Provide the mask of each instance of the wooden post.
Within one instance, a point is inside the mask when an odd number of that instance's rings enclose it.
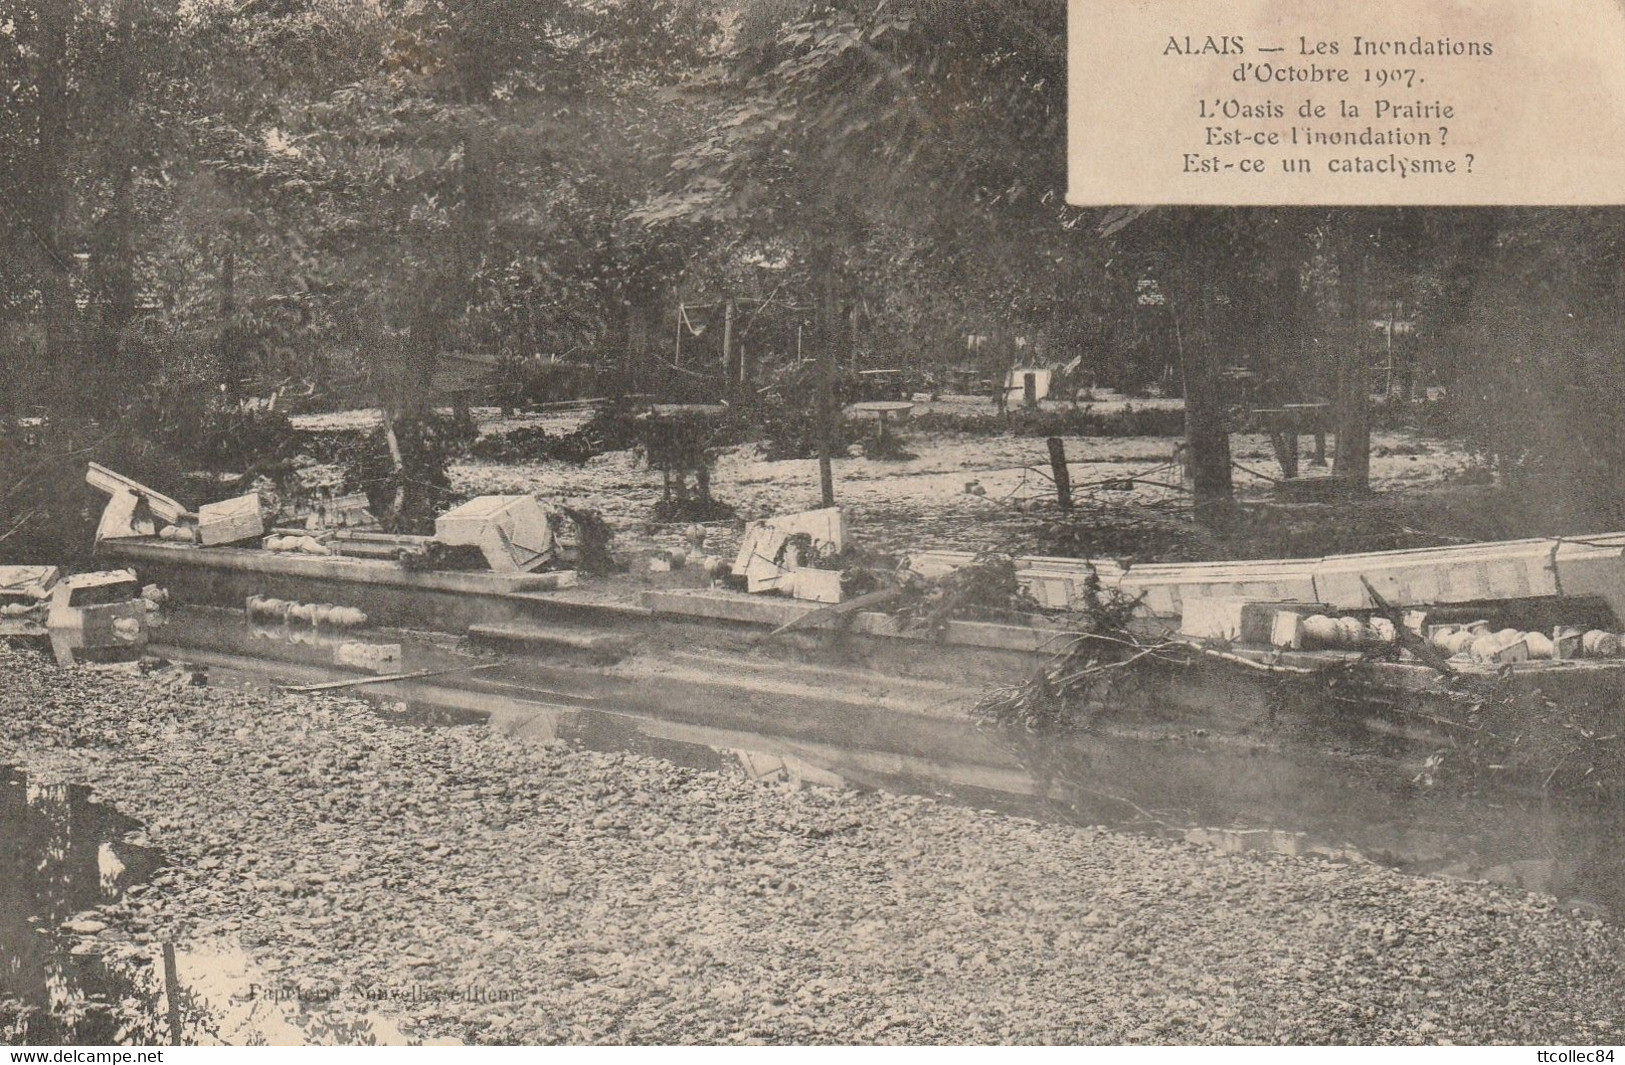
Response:
[[[1365,258],[1363,248],[1351,248],[1347,284],[1348,330],[1338,375],[1337,420],[1333,472],[1346,478],[1350,489],[1361,493],[1369,487],[1370,453],[1370,386],[1371,370],[1368,359],[1365,311]]]
[[[1023,404],[1026,409],[1036,409],[1038,405],[1036,386],[1036,374],[1031,372],[1023,372]]]
[[[1173,322],[1185,397],[1186,435],[1191,468],[1195,513],[1198,521],[1207,526],[1224,526],[1233,505],[1233,490],[1229,437],[1217,391],[1217,383],[1210,364],[1213,357],[1211,343],[1206,331],[1192,348],[1187,348],[1176,309]]]
[[[728,380],[734,376],[733,367],[733,337],[736,313],[736,304],[733,298],[729,297],[725,302],[724,311],[724,323],[722,343],[722,363],[723,379]]]
[[[164,942],[162,949],[163,971],[167,1004],[168,1024],[170,1029],[171,1045],[178,1046],[182,1045],[183,1032],[179,998],[180,988],[175,948],[173,942]]]
[[[819,464],[822,506],[826,508],[835,506],[832,466],[832,457],[835,419],[833,389],[834,371],[834,353],[826,349],[820,355],[818,376],[819,390],[819,403],[821,427],[819,447]]]
[[[1295,429],[1289,428],[1281,431],[1270,431],[1269,435],[1273,451],[1285,479],[1294,479],[1299,476],[1299,454],[1298,439]]]
[[[1047,444],[1059,508],[1064,512],[1070,512],[1073,507],[1069,471],[1064,449],[1064,441],[1058,437],[1049,437]]]
[[[848,338],[849,352],[849,365],[852,371],[856,372],[858,365],[858,343],[860,324],[860,307],[858,301],[854,299],[849,315],[849,322],[850,330]]]
[[[817,376],[820,431],[819,444],[819,463],[822,507],[835,506],[832,460],[834,445],[836,412],[834,390],[837,353],[835,318],[833,255],[825,249],[814,252],[813,268],[817,276],[817,297],[816,322],[818,359]]]

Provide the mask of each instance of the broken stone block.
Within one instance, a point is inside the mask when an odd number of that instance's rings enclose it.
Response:
[[[97,540],[130,538],[156,535],[159,521],[172,525],[180,523],[188,515],[183,506],[177,501],[121,474],[93,462],[88,464],[86,483],[111,496],[98,525]]]
[[[557,559],[557,547],[546,513],[532,495],[478,497],[437,517],[434,539],[448,546],[476,546],[480,548],[492,570],[501,573],[522,573],[536,570]]]
[[[1283,611],[1294,612],[1302,618],[1328,609],[1319,604],[1284,601],[1266,601],[1245,597],[1207,596],[1186,598],[1181,605],[1181,634],[1192,638],[1221,640],[1239,644],[1260,646],[1273,643],[1277,615]]]
[[[1584,632],[1580,627],[1566,626],[1558,626],[1553,631],[1552,640],[1554,647],[1554,657],[1561,660],[1570,660],[1583,657],[1583,638]]]
[[[228,545],[258,538],[265,534],[258,493],[250,493],[244,496],[205,505],[199,508],[197,534],[198,542],[205,547]]]
[[[134,493],[125,491],[114,491],[104,509],[99,522],[96,537],[97,542],[114,539],[136,538],[156,535],[158,524],[148,516],[143,515],[141,498]]]
[[[148,627],[147,601],[140,597],[141,586],[132,570],[119,570],[77,574],[64,579],[54,585],[46,626],[58,665],[70,666],[81,660],[105,661],[139,656],[146,643]]]
[[[815,550],[839,553],[845,549],[846,535],[845,517],[840,508],[836,507],[771,518],[749,524],[733,569],[734,573],[745,575],[748,591],[754,593],[792,589],[790,575],[796,567],[783,557],[785,545],[791,537],[804,534],[810,538]]]
[[[791,578],[791,593],[796,599],[832,604],[842,602],[842,575],[840,571],[811,569],[803,568],[794,571]]]
[[[1274,648],[1295,650],[1303,648],[1303,615],[1295,611],[1277,611],[1272,622],[1270,642]]]
[[[401,644],[376,644],[361,642],[341,642],[334,649],[334,661],[336,665],[376,673],[391,673],[400,670],[403,650]]]
[[[32,604],[42,601],[49,596],[50,590],[58,580],[59,570],[54,566],[0,566],[0,603],[22,602]]]

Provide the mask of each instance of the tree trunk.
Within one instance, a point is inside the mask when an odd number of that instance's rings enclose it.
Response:
[[[98,243],[102,259],[98,271],[102,290],[97,349],[103,364],[115,368],[123,384],[133,385],[142,378],[142,368],[133,364],[134,352],[127,342],[126,332],[136,316],[136,300],[133,238],[135,222],[136,147],[140,142],[134,110],[127,105],[137,93],[134,16],[135,0],[120,0],[117,10],[117,27],[115,41],[117,72],[115,80],[117,99],[125,105],[120,118],[112,121],[117,132],[110,150],[113,194],[103,226],[103,238]]]
[[[71,250],[65,245],[63,230],[64,202],[67,195],[66,160],[69,149],[69,108],[67,68],[67,43],[72,10],[67,3],[49,2],[39,5],[39,115],[38,138],[32,177],[35,183],[33,227],[40,256],[39,286],[42,298],[46,364],[51,370],[63,410],[73,409],[73,400],[92,377],[84,374],[75,351],[75,305],[71,282]]]
[[[1270,382],[1269,406],[1303,400],[1301,382],[1306,371],[1303,354],[1299,265],[1296,258],[1283,256],[1270,277],[1264,306],[1260,307],[1262,334],[1257,369],[1265,381]]]
[[[134,320],[136,311],[135,279],[133,265],[134,161],[120,161],[115,179],[114,199],[106,223],[109,230],[104,248],[109,260],[105,263],[103,301],[99,320],[98,347],[105,364],[117,368],[121,381],[134,385],[142,378],[142,368],[133,364],[136,353],[128,342],[127,331]]]
[[[838,412],[834,394],[834,385],[839,352],[835,271],[834,267],[835,255],[829,246],[821,244],[814,249],[811,262],[817,295],[816,326],[818,335],[817,400],[819,423],[819,465],[822,506],[827,507],[835,506],[832,460]]]
[[[646,380],[651,360],[650,354],[658,328],[659,315],[658,306],[652,294],[640,286],[636,286],[630,292],[628,314],[626,361],[625,371],[626,391],[634,394],[648,391]]]
[[[403,454],[395,427],[395,420],[388,404],[383,404],[380,409],[385,437],[396,481],[395,491],[384,516],[386,528],[395,528],[399,523],[406,504],[406,488],[408,476]]]
[[[1366,347],[1364,256],[1358,248],[1351,252],[1347,265],[1344,350],[1339,361],[1337,407],[1337,430],[1332,473],[1346,478],[1352,491],[1363,492],[1369,489],[1370,453],[1370,370]]]
[[[1197,520],[1205,525],[1222,526],[1228,521],[1233,505],[1232,463],[1229,436],[1214,370],[1215,348],[1210,342],[1211,328],[1205,328],[1190,336],[1181,321],[1179,306],[1175,306],[1172,317],[1184,391],[1186,434],[1194,492],[1194,507]]]

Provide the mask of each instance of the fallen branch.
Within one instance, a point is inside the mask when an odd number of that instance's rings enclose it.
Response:
[[[1402,648],[1408,651],[1419,661],[1448,677],[1453,677],[1458,673],[1448,662],[1445,656],[1425,640],[1417,636],[1405,625],[1402,613],[1379,593],[1363,574],[1360,581],[1376,607],[1394,627],[1397,641]]]
[[[378,675],[316,684],[292,686],[279,686],[279,690],[290,693],[304,694],[398,681],[411,680],[484,670],[504,665],[503,660],[475,665],[455,667],[437,670],[421,670],[410,672]]]
[[[767,634],[763,639],[772,639],[788,632],[819,627],[827,623],[862,610],[876,607],[901,597],[905,590],[901,585],[870,592],[845,602],[811,610]]]
[[[1158,652],[1177,645],[1171,642],[1150,646],[1125,659],[1092,665],[1066,676],[1056,678],[1052,683],[1064,691],[1067,687],[1087,678],[1100,675],[1112,670],[1123,669],[1148,656],[1155,656]]]
[[[0,541],[4,541],[21,530],[38,514],[38,510],[31,510],[18,519],[15,523],[3,533],[0,533]]]
[[[1260,662],[1240,655],[1194,644],[1179,642],[1184,646],[1205,657],[1238,665],[1260,672],[1277,674],[1281,673],[1301,675],[1322,675],[1328,667],[1309,667],[1291,666],[1279,663]],[[1333,669],[1340,668],[1342,663],[1332,665]]]

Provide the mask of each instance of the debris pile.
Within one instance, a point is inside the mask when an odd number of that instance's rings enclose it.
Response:
[[[831,566],[847,548],[846,518],[840,508],[833,507],[749,523],[732,571],[744,579],[749,593],[775,592],[814,602],[837,603],[842,600],[842,572]]]
[[[563,559],[550,516],[531,495],[479,496],[436,517],[434,537],[380,533],[362,495],[334,496],[330,493],[282,512],[255,492],[188,511],[180,502],[98,464],[90,463],[86,482],[110,495],[96,537],[100,541],[152,538],[205,548],[253,544],[273,553],[318,556],[339,555],[396,562],[413,569],[461,568],[470,554],[495,573],[528,573],[558,565]],[[266,513],[292,524],[272,525],[267,536]],[[604,536],[591,549],[607,555]]]
[[[59,569],[54,566],[0,566],[0,636],[44,636],[44,619],[49,606],[51,590],[59,578]]]
[[[156,610],[162,594],[156,589],[146,595],[135,573],[128,569],[77,574],[62,579],[53,586],[45,626],[58,665],[70,666],[80,662],[113,662],[139,660],[146,647],[150,622],[148,616]]]

